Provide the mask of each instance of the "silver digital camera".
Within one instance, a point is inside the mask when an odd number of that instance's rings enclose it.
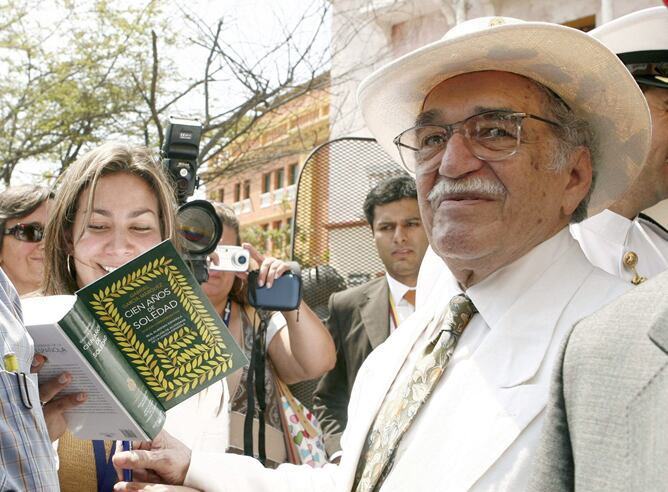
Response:
[[[242,247],[236,246],[218,245],[215,251],[218,258],[218,265],[209,257],[209,269],[213,270],[237,272],[243,272],[248,271],[250,260],[249,251]]]

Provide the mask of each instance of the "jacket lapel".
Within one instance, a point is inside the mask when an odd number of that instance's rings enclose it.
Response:
[[[642,358],[645,371],[638,383],[642,390],[635,393],[627,406],[626,418],[628,441],[627,455],[631,458],[629,465],[634,471],[627,475],[630,481],[627,485],[628,490],[660,490],[665,484],[667,447],[664,438],[668,430],[664,410],[668,405],[668,375],[666,369],[668,350],[668,311],[666,302],[668,297],[668,274],[663,274],[639,288],[644,288],[642,306],[657,306],[645,314],[652,319],[647,334],[651,341],[661,352],[651,350],[651,345],[644,348],[642,352],[638,352]]]
[[[371,353],[362,367],[355,382],[355,386],[348,409],[348,424],[342,441],[345,448],[341,465],[345,470],[341,475],[344,490],[350,490],[353,483],[356,467],[369,430],[384,399],[413,346],[421,334],[433,317],[433,310],[424,308],[414,314],[402,325],[402,329],[394,332],[387,342]]]
[[[360,315],[362,319],[366,333],[370,342],[372,349],[374,349],[388,338],[389,332],[389,288],[386,280],[384,277],[381,282],[376,282],[370,286],[360,304]]]
[[[666,329],[665,318],[659,321],[662,322],[655,322],[650,328],[648,332],[648,336],[652,341],[655,344],[663,351],[668,354],[668,329]]]
[[[538,283],[530,287],[491,330],[471,360],[471,371],[459,380],[462,404],[458,411],[457,421],[462,423],[448,436],[445,457],[450,460],[462,456],[457,472],[452,478],[453,490],[468,490],[479,480],[545,407],[548,396],[552,363],[561,340],[571,326],[588,313],[578,309],[564,309],[594,269],[576,245],[549,267]],[[464,458],[468,454],[461,451],[462,445],[476,455],[476,459]],[[540,309],[526,310],[539,305]]]

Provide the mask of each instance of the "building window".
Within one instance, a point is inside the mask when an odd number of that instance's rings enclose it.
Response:
[[[250,180],[245,180],[243,184],[243,198],[245,199],[249,199],[250,197],[250,189],[251,187]]]
[[[265,173],[264,175],[263,173],[262,189],[262,193],[267,193],[271,191],[271,173]]]
[[[289,166],[288,175],[289,182],[288,183],[289,185],[293,185],[297,183],[298,175],[298,163],[294,163]]]
[[[236,183],[234,187],[234,196],[235,202],[239,202],[241,199],[241,183]]]
[[[284,186],[285,170],[282,168],[275,170],[275,176],[274,189],[282,189]]]
[[[594,15],[587,16],[563,23],[564,25],[578,29],[584,32],[588,32],[596,27],[596,19]]]
[[[224,201],[225,195],[225,191],[222,187],[217,190],[217,201],[221,202],[222,204]]]
[[[281,227],[282,221],[280,220],[278,220],[273,222],[272,227],[273,230],[279,230]]]

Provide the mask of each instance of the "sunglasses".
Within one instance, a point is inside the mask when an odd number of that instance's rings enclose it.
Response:
[[[26,224],[22,223],[18,223],[12,227],[4,230],[4,235],[13,235],[18,241],[33,242],[39,242],[42,240],[44,233],[44,228],[42,224],[36,223],[30,223]]]

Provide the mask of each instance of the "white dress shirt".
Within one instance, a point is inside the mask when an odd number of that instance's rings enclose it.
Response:
[[[432,431],[433,422],[453,427],[468,424],[461,421],[459,400],[462,394],[462,385],[471,370],[472,358],[481,347],[492,329],[510,331],[502,337],[513,337],[513,325],[499,327],[499,323],[524,293],[534,288],[540,288],[540,280],[544,273],[572,241],[565,229],[554,237],[542,243],[517,261],[497,271],[465,292],[478,310],[466,327],[445,372],[431,396],[425,403],[401,441],[396,454],[394,467],[385,481],[388,490],[401,490],[409,485],[406,479],[410,474],[410,466],[420,466],[420,445]],[[404,386],[426,347],[442,328],[436,325],[431,332],[425,330],[419,338],[392,386],[391,393],[396,385]],[[447,273],[440,278],[441,282],[433,294],[442,299],[441,308],[447,309],[448,300],[463,292],[447,268]],[[528,454],[521,452],[527,443],[520,439],[505,452],[521,461],[517,466],[527,466]],[[498,371],[503,374],[504,366],[511,365],[513,361],[499,361]],[[526,350],[530,349],[532,345],[526,344]],[[535,309],[536,305],[527,308]]]
[[[574,324],[631,288],[628,284],[592,266],[566,228],[565,229],[515,262],[501,269],[466,291],[479,311],[472,319],[461,338],[444,376],[400,443],[394,465],[382,487],[383,492],[418,490],[462,491],[467,490],[522,490],[527,483],[533,450],[537,446],[555,358],[562,339]],[[306,466],[282,465],[276,470],[265,470],[256,461],[246,457],[194,452],[185,485],[212,491],[248,490],[350,492],[368,432],[391,386],[403,383],[429,340],[437,329],[427,330],[433,319],[460,290],[452,278],[439,282],[439,289],[430,294],[424,309],[419,309],[388,340],[371,353],[358,373],[348,408],[348,425],[341,439],[343,454],[339,467],[331,464],[317,470]]]
[[[570,226],[571,233],[580,244],[587,258],[596,266],[612,274],[630,282],[634,275],[633,271],[625,267],[623,263],[624,255],[629,252],[637,253],[638,259],[636,270],[639,275],[649,278],[668,269],[668,234],[662,228],[641,216],[631,220],[609,210],[604,211],[579,223]]]
[[[404,284],[395,279],[386,272],[386,278],[391,296],[396,310],[399,324],[403,323],[409,316],[413,314],[415,310],[415,306],[409,302],[404,297],[409,290],[415,290],[415,287],[411,287]],[[396,328],[393,317],[390,315],[390,332],[394,331]]]
[[[423,258],[419,271],[416,286],[416,310],[425,305],[429,297],[436,292],[440,292],[453,276],[444,262],[434,251],[430,245],[427,249]]]

